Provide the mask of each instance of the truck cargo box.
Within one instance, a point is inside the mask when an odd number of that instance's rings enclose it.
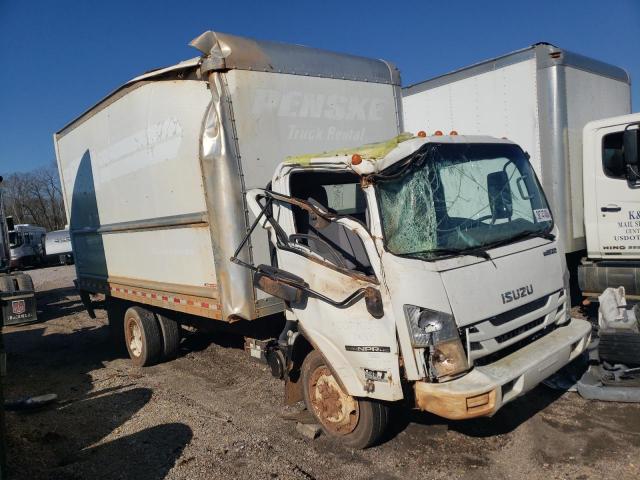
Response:
[[[219,53],[196,58],[134,78],[53,135],[80,289],[217,319],[253,319],[283,310],[282,302],[254,288],[250,271],[229,261],[252,220],[244,202],[247,189],[267,186],[277,165],[288,156],[365,144],[395,136],[401,131],[400,78],[394,66],[384,61],[327,52],[306,47],[254,40],[221,33],[207,32],[193,42],[197,48]],[[242,250],[241,258],[253,264],[271,263],[267,237],[262,232]]]
[[[527,48],[489,60],[402,89],[405,126],[409,131],[455,130],[461,134],[484,134],[509,138],[523,147],[531,156],[531,161],[548,197],[567,253],[585,250],[582,178],[582,128],[591,120],[630,113],[630,78],[623,69],[567,51],[546,43],[539,43]]]

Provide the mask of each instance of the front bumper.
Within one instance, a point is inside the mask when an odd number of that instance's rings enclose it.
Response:
[[[527,392],[582,353],[589,343],[591,332],[591,324],[585,320],[572,319],[567,325],[559,327],[541,338],[491,364],[474,368],[467,374],[457,379],[441,383],[415,382],[416,405],[419,409],[431,412],[448,419],[463,419],[492,415],[502,406]]]

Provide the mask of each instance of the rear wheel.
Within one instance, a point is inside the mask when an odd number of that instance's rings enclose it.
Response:
[[[125,343],[133,364],[140,367],[152,365],[158,361],[162,353],[162,338],[160,329],[153,313],[141,307],[135,306],[127,309],[124,318],[124,329]]]
[[[14,290],[14,286],[13,282],[12,277],[5,275],[0,275],[0,292],[6,293],[9,292],[13,292]]]
[[[15,277],[19,290],[24,291],[35,291],[33,281],[29,275],[25,274],[20,274]]]
[[[330,370],[321,354],[317,351],[313,351],[305,359],[302,366],[302,375],[305,403],[308,410],[312,412],[322,427],[325,433],[339,439],[342,443],[355,448],[366,448],[378,442],[386,430],[389,417],[389,407],[377,401],[361,398],[352,397],[344,391]]]
[[[176,321],[166,317],[166,316],[157,313],[156,318],[161,331],[163,342],[162,358],[165,360],[171,360],[176,358],[178,354],[180,341],[180,326]]]

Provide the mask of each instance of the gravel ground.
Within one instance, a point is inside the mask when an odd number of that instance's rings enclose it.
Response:
[[[110,346],[104,311],[97,310],[98,319],[90,320],[73,289],[74,267],[53,267],[30,271],[38,291],[40,324],[5,328],[5,342],[8,353],[7,398],[55,392],[60,398],[56,406],[29,414],[7,413],[9,467],[14,479],[204,479],[215,478],[296,479],[493,478],[541,479],[568,478],[640,479],[640,405],[587,402],[574,393],[560,393],[542,386],[502,409],[494,418],[460,422],[447,421],[428,414],[395,411],[389,438],[380,446],[363,451],[346,450],[325,436],[310,441],[296,432],[296,423],[283,419],[282,383],[272,378],[264,366],[251,360],[241,349],[243,339],[226,334],[188,334],[184,340],[178,360],[144,369],[134,368],[127,359],[118,357]]]

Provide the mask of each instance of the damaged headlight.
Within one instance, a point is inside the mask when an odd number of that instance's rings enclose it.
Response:
[[[455,375],[468,369],[467,358],[462,344],[454,317],[447,313],[427,309],[411,305],[404,305],[405,316],[411,337],[412,345],[417,348],[429,348],[429,357],[430,373],[432,378],[438,378]]]

